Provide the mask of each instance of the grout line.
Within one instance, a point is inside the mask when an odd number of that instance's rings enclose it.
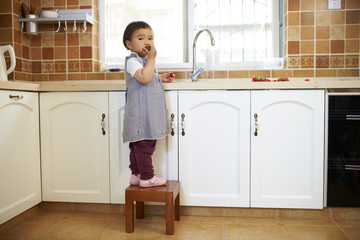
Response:
[[[353,240],[353,239],[339,224],[334,220],[332,219],[329,221],[333,222],[336,227],[345,235],[348,239]]]

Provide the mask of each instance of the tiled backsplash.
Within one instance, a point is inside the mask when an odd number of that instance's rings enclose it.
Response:
[[[124,72],[112,73],[99,72],[99,50],[98,35],[99,31],[98,12],[98,0],[1,0],[0,9],[0,45],[10,44],[14,46],[17,62],[15,71],[10,75],[9,79],[34,81],[63,80],[101,80],[124,79]],[[202,72],[199,78],[248,78],[254,75],[273,78],[280,77],[350,77],[359,76],[360,36],[360,0],[342,0],[342,9],[336,10],[328,10],[327,5],[328,0],[285,0],[285,10],[284,14],[285,32],[284,46],[285,52],[285,70],[251,70]],[[86,33],[82,33],[82,23],[78,23],[76,32],[72,31],[73,22],[68,23],[68,30],[64,31],[64,23],[58,33],[53,33],[58,24],[40,24],[40,35],[31,35],[21,32],[21,25],[18,20],[21,3],[39,5],[45,10],[62,9],[76,9],[89,8],[94,10],[94,25],[88,24]],[[178,78],[189,77],[190,71],[175,72]]]
[[[289,69],[303,69],[307,71],[309,77],[330,77],[359,76],[360,20],[360,0],[342,0],[342,8],[338,10],[328,10],[328,0],[287,0],[285,4],[285,67]]]

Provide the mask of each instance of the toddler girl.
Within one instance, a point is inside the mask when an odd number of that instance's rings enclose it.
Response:
[[[155,67],[155,60],[157,53],[154,44],[154,34],[150,26],[147,23],[140,21],[129,23],[124,32],[123,45],[132,52],[125,60],[126,98],[125,112],[124,116],[123,137],[124,142],[130,142],[129,146],[130,150],[130,167],[132,174],[130,180],[130,185],[138,185],[141,187],[148,187],[166,185],[166,180],[153,174],[152,155],[155,149],[156,140],[164,137],[170,133],[167,116],[167,112],[162,82],[171,82],[173,79],[168,72],[159,76]]]

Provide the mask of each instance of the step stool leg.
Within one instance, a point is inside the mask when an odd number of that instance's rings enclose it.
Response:
[[[126,191],[125,208],[125,228],[127,233],[130,233],[134,231],[134,205],[131,197],[129,193],[127,192]]]
[[[179,198],[180,193],[176,196],[175,201],[175,220],[179,221],[180,219],[180,209],[179,202],[180,196]]]
[[[144,202],[140,201],[136,201],[136,218],[139,219],[143,219],[144,217]]]
[[[166,197],[166,234],[169,235],[173,235],[175,231],[175,213],[173,195],[172,193],[168,193]]]

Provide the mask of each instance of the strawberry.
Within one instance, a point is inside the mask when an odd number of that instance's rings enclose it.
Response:
[[[305,79],[305,81],[310,81],[310,79]]]
[[[172,72],[170,72],[170,77],[175,77],[175,74]]]
[[[150,51],[150,46],[146,46],[145,48],[149,51]]]

